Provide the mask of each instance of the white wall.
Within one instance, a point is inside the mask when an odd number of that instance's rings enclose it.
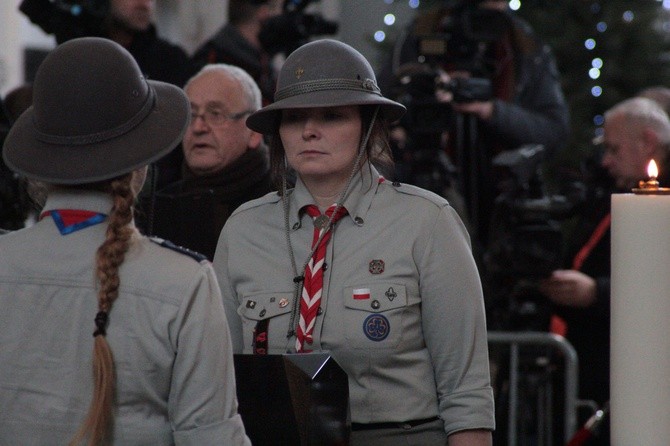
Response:
[[[55,44],[55,39],[51,36],[46,35],[40,28],[32,24],[18,9],[21,0],[1,0],[0,5],[0,41],[3,45],[0,45],[0,93],[4,96],[7,92],[23,83],[24,75],[24,49],[28,47],[42,49],[51,49]]]

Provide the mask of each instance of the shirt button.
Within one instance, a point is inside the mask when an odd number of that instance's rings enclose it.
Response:
[[[400,187],[401,185],[401,183],[397,181],[393,181],[395,182],[392,182],[392,185],[395,187]]]
[[[378,300],[373,300],[371,303],[371,307],[376,310],[380,308],[380,304]]]
[[[354,218],[354,221],[356,225],[361,226],[364,224],[364,219],[358,216]]]
[[[317,315],[321,315],[323,312],[322,306],[321,308],[320,306],[317,310]]]
[[[299,229],[301,226],[300,222],[296,222],[293,226],[292,229],[295,230]]]

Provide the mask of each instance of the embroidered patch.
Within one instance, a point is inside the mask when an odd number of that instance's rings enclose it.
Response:
[[[41,217],[48,215],[51,215],[54,222],[62,235],[67,235],[75,232],[103,222],[107,218],[105,214],[82,210],[72,210],[66,209],[64,210],[52,210],[43,213]]]
[[[383,260],[379,259],[374,259],[376,260],[371,260],[369,263],[369,272],[372,274],[380,274],[384,272],[385,268],[385,264]]]
[[[356,300],[361,300],[370,299],[370,289],[368,288],[360,288],[358,289],[354,289],[353,292],[353,299]]]
[[[367,338],[373,341],[378,342],[383,341],[388,335],[390,331],[390,325],[388,319],[384,316],[380,314],[372,314],[366,318],[363,324],[363,330]]]
[[[397,296],[397,294],[393,288],[394,287],[390,287],[385,293],[385,296],[390,300],[388,301],[393,301]]]

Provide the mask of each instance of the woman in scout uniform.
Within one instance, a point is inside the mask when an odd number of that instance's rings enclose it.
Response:
[[[468,237],[459,217],[444,199],[422,189],[385,180],[374,167],[390,162],[385,125],[401,117],[405,107],[381,96],[370,64],[351,46],[332,40],[320,40],[304,45],[289,56],[281,69],[274,103],[252,114],[246,122],[251,129],[269,135],[274,173],[282,182],[280,191],[242,205],[224,226],[214,259],[236,353],[272,353],[328,351],[349,376],[353,445],[405,445],[410,444],[489,445],[494,424],[493,399],[489,379],[486,330],[482,292]],[[296,188],[286,189],[287,178],[296,173]]]
[[[42,445],[63,444],[249,444],[237,408],[230,341],[219,289],[211,265],[139,235],[133,223],[133,200],[143,180],[147,164],[167,154],[182,138],[191,110],[181,89],[161,82],[146,81],[130,53],[108,39],[84,38],[68,41],[51,52],[40,66],[34,84],[34,104],[14,123],[2,150],[7,166],[31,179],[47,183],[50,191],[40,220],[32,227],[2,236],[0,245],[0,444]]]

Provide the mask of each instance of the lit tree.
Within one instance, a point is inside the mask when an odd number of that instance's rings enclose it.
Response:
[[[592,137],[601,132],[602,113],[619,101],[635,95],[643,88],[656,85],[670,85],[670,62],[668,58],[667,19],[669,3],[653,0],[523,0],[517,13],[528,21],[544,41],[553,48],[561,74],[563,89],[570,106],[572,130],[570,145],[564,156],[572,160],[578,159],[589,151]]]

